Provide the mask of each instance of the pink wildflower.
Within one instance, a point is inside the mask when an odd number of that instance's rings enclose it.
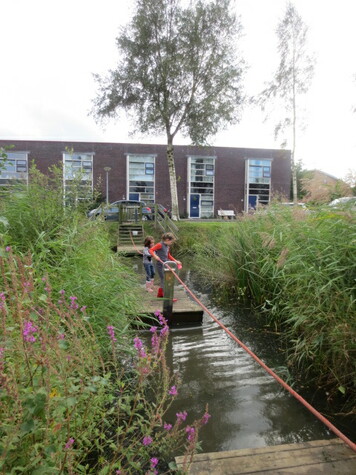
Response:
[[[115,336],[115,334],[114,327],[112,326],[107,326],[107,331],[109,335],[112,342],[116,342],[117,340]]]
[[[11,250],[11,246],[6,246],[5,249],[6,252],[10,252]]]
[[[167,432],[168,431],[172,429],[172,424],[166,423],[164,423],[164,428]]]
[[[147,446],[151,444],[153,441],[153,439],[149,436],[145,436],[143,439],[143,445]]]
[[[135,337],[134,340],[134,346],[137,350],[141,350],[139,349],[143,348],[143,344],[141,340],[137,337]]]
[[[5,304],[6,297],[5,296],[4,292],[1,292],[0,295],[0,309],[3,308],[4,308]]]
[[[59,292],[61,296],[62,294],[62,297],[65,293],[65,290],[61,289]]]
[[[154,469],[157,465],[159,461],[158,458],[154,457],[153,456],[150,460],[151,464],[151,468]]]
[[[185,411],[177,413],[176,412],[176,416],[179,423],[180,422],[185,421],[187,416],[187,412]]]
[[[150,332],[155,333],[157,331],[157,327],[156,326],[152,326],[150,329]]]
[[[66,334],[62,333],[58,335],[57,339],[60,340],[64,340],[65,339],[65,335]]]
[[[65,445],[65,449],[70,449],[72,446],[75,440],[74,438],[69,438],[66,444]]]
[[[206,412],[206,414],[205,412],[201,420],[202,424],[207,424],[207,423],[211,416],[210,414]]]
[[[170,390],[169,389],[169,394],[173,396],[176,396],[178,394],[176,386],[172,386]]]
[[[25,341],[30,342],[34,342],[37,340],[36,339],[33,334],[37,332],[38,330],[39,329],[35,326],[33,324],[31,321],[25,321],[24,326],[23,333],[23,337]]]
[[[82,306],[80,309],[81,312],[84,313],[87,307],[88,306]]]
[[[151,342],[152,348],[155,354],[159,352],[159,343],[160,345],[159,339],[156,333],[153,336],[152,334]]]
[[[188,426],[185,428],[185,432],[186,431],[188,435],[187,437],[188,441],[190,441],[194,440],[195,434],[195,428],[193,427]]]

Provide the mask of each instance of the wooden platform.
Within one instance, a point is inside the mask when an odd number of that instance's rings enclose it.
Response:
[[[204,475],[263,474],[276,475],[286,474],[301,475],[305,474],[314,475],[321,474],[356,475],[356,453],[339,439],[330,439],[294,444],[290,444],[252,449],[245,449],[212,453],[198,454],[194,456],[192,464],[186,473]],[[176,457],[178,468],[183,468],[184,457]]]
[[[169,322],[169,326],[190,325],[197,325],[202,323],[203,311],[200,306],[190,299],[182,287],[183,286],[175,286],[174,293],[174,298],[177,298],[177,302],[173,302],[173,315]],[[142,312],[151,316],[158,310],[162,312],[163,308],[163,299],[158,299],[156,296],[157,289],[154,293],[149,293],[142,288],[143,293],[142,304]]]
[[[140,247],[140,245],[118,245],[116,250],[118,254],[120,254],[124,256],[138,256],[139,254],[138,250]]]

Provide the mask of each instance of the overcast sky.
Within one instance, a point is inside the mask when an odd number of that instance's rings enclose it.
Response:
[[[129,20],[134,0],[0,0],[1,35],[0,48],[1,69],[0,84],[0,139],[28,139],[121,142],[165,143],[165,137],[130,135],[126,117],[117,122],[111,122],[104,131],[88,114],[97,89],[91,73],[105,74],[110,68],[114,68],[118,57],[115,42],[120,26]],[[355,0],[295,0],[294,4],[309,28],[308,48],[317,58],[314,80],[307,97],[306,129],[298,135],[297,157],[303,160],[304,167],[310,169],[317,168],[342,179],[350,169],[356,171],[356,114],[352,111],[356,104],[356,55]],[[275,29],[285,10],[285,0],[236,0],[237,10],[241,17],[245,35],[242,44],[249,69],[246,78],[246,93],[257,94],[271,77],[278,63]],[[274,122],[264,122],[264,117],[259,110],[246,109],[239,124],[218,134],[211,144],[219,146],[265,148],[279,148],[280,140],[275,142],[273,132]],[[190,143],[180,137],[175,144]]]

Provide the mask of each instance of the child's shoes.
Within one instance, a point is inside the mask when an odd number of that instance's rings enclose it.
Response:
[[[146,281],[146,286],[145,284],[146,291],[151,292],[153,292],[152,285],[150,281]]]

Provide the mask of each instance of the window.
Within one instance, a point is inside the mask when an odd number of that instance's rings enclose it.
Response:
[[[246,162],[246,185],[247,183],[245,201],[245,211],[249,211],[246,208],[251,201],[248,197],[252,196],[258,198],[258,204],[268,205],[270,200],[271,178],[271,159],[248,159]]]
[[[213,217],[214,213],[214,183],[215,161],[215,157],[195,157],[191,156],[188,161],[189,165],[189,196],[194,195],[199,195],[199,216],[203,218]],[[189,215],[191,215],[191,211],[190,209]]]
[[[128,192],[127,196],[132,196],[130,195],[138,196],[138,200],[144,201],[147,204],[153,204],[155,201],[155,155],[128,155]]]
[[[3,187],[11,186],[18,183],[28,183],[28,152],[9,152],[5,151],[6,158],[0,158],[0,186],[5,186]]]
[[[63,169],[63,174],[64,190],[66,202],[89,199],[92,199],[93,185],[93,153],[84,153],[64,152],[63,157],[64,162]]]

